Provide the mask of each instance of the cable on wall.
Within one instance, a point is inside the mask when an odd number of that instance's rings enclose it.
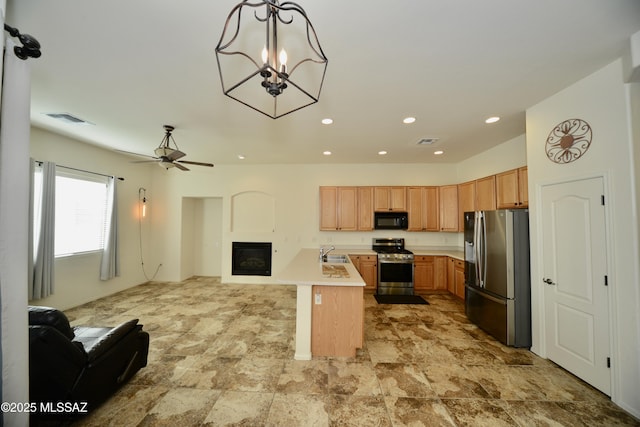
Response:
[[[146,216],[147,205],[146,188],[140,187],[138,191],[138,208],[139,212],[138,216],[139,230],[139,245],[140,261],[143,274],[147,281],[153,281],[163,263],[159,263],[154,272],[151,278],[149,278],[146,272],[144,264],[143,252],[142,233],[142,226],[143,220]]]

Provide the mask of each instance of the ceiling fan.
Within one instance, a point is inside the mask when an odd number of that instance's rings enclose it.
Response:
[[[180,151],[172,135],[172,131],[176,128],[173,126],[164,124],[165,134],[159,146],[154,150],[155,156],[151,156],[134,153],[129,153],[140,156],[149,157],[154,160],[149,160],[135,161],[134,163],[156,162],[163,168],[167,169],[174,167],[184,171],[189,171],[189,169],[182,164],[199,165],[197,166],[213,167],[214,165],[210,163],[198,162],[183,160],[178,160],[187,155],[184,152]],[[175,147],[174,149],[170,145],[171,141]]]

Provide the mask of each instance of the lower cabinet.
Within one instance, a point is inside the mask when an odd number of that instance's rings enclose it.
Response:
[[[447,263],[447,289],[450,293],[455,295],[463,299],[465,298],[465,286],[464,265],[464,261],[454,258],[448,256]]]
[[[416,255],[414,258],[414,290],[417,294],[422,291],[445,290],[447,289],[446,264],[447,256],[434,256]]]
[[[422,256],[414,255],[414,290],[417,294],[422,291],[429,291],[435,289],[434,280],[434,256]]]
[[[367,292],[375,292],[377,289],[377,255],[359,255],[355,254],[353,255],[348,255],[351,261],[362,277],[366,284],[364,291]]]
[[[311,351],[313,356],[324,356],[355,357],[357,349],[363,347],[364,325],[364,300],[362,287],[338,286],[312,286],[312,294]]]

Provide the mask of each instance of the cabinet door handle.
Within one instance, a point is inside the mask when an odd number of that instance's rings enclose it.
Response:
[[[555,284],[551,279],[547,278],[543,278],[543,282],[549,285],[553,285]]]

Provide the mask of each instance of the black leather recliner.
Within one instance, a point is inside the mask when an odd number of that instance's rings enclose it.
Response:
[[[149,336],[138,323],[138,319],[131,320],[114,327],[89,327],[81,326],[71,327],[65,314],[55,308],[36,306],[29,306],[29,334],[30,402],[70,402],[75,403],[85,402],[88,410],[96,407],[110,396],[140,369],[146,366],[149,346]]]

